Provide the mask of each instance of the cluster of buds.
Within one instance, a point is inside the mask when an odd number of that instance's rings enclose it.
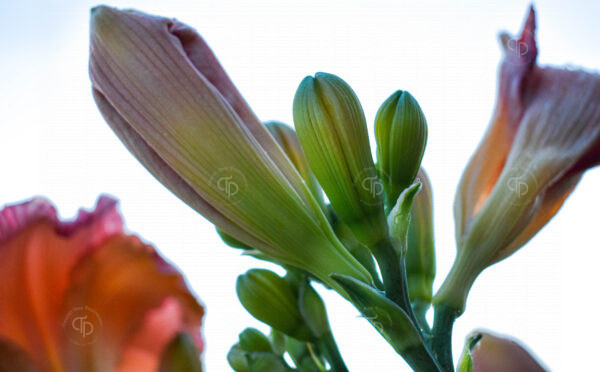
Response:
[[[415,370],[452,370],[450,330],[454,319],[463,312],[469,289],[481,271],[521,248],[558,210],[586,170],[600,162],[600,76],[584,72],[536,66],[535,20],[532,9],[517,43],[528,47],[514,54],[514,40],[502,35],[505,56],[500,69],[499,97],[490,128],[463,175],[456,198],[455,212],[458,253],[453,267],[435,297],[432,286],[435,275],[432,186],[421,164],[429,134],[424,114],[414,96],[400,89],[384,100],[374,120],[377,161],[373,160],[365,115],[356,93],[342,78],[325,72],[303,78],[293,100],[294,129],[280,122],[262,123],[248,106],[202,38],[193,29],[175,20],[100,6],[92,11],[90,72],[96,104],[115,133],[147,169],[172,192],[215,225],[224,242],[256,258],[278,264],[288,272],[284,277],[264,269],[253,269],[238,278],[237,291],[240,301],[250,314],[273,329],[269,337],[254,329],[246,329],[228,355],[229,363],[237,371],[289,370],[283,354],[289,352],[299,370],[347,370],[331,333],[324,303],[311,283],[320,283],[347,298]],[[478,365],[477,349],[469,346],[464,365]],[[437,310],[432,330],[425,315],[432,302]],[[373,310],[391,320],[384,324],[372,317]],[[490,335],[473,341],[469,344],[489,345]]]

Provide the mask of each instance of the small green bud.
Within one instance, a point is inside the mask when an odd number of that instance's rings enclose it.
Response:
[[[411,211],[414,200],[421,188],[421,183],[416,183],[405,189],[398,198],[394,207],[390,212],[388,218],[390,233],[394,247],[400,257],[405,257],[407,249],[407,236],[411,218]]]
[[[236,345],[232,346],[227,355],[227,361],[234,371],[239,372],[250,372],[250,368],[248,365],[247,352],[242,349],[239,344],[234,344]]]
[[[377,146],[377,153],[378,167],[386,194],[388,206],[393,206],[396,200],[402,191],[413,183],[419,169],[426,145],[427,137],[427,126],[424,114],[416,100],[409,92],[399,90],[390,96],[381,106],[376,114],[375,125],[375,135]]]
[[[265,123],[266,127],[290,160],[301,176],[321,206],[325,205],[322,191],[314,175],[310,169],[296,132],[290,127],[283,123],[275,121],[270,121]]]
[[[239,344],[242,349],[246,351],[253,352],[257,351],[262,352],[273,352],[269,338],[262,333],[258,330],[254,328],[246,328],[239,336]]]
[[[432,287],[436,272],[433,227],[433,206],[431,182],[422,167],[417,176],[422,185],[421,191],[416,196],[412,206],[410,222],[408,229],[407,240],[406,269],[410,300],[417,306],[424,307],[425,312],[431,302],[432,298]]]
[[[318,294],[312,287],[308,281],[304,281],[300,286],[299,297],[299,305],[301,314],[303,317],[306,324],[317,338],[321,338],[331,332],[326,311],[325,306],[321,298]]]
[[[253,269],[244,274],[239,276],[237,280],[236,289],[239,300],[249,313],[257,319],[282,332],[290,336],[303,340],[309,340],[313,338],[311,332],[305,324],[299,309],[297,298],[288,282],[271,271],[262,269]]]
[[[342,221],[349,226],[359,241],[369,247],[388,236],[383,208],[383,187],[378,177],[371,153],[365,117],[358,98],[348,84],[334,74],[318,73],[314,77],[308,76],[301,83],[294,98],[293,111],[296,130],[310,166],[336,212]]]
[[[178,333],[168,345],[164,352],[162,354],[158,372],[202,372],[202,365],[200,359],[200,353],[195,343],[190,336],[184,333]]]

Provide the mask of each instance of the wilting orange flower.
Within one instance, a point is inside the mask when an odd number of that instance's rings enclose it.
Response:
[[[459,365],[458,371],[489,372],[523,371],[532,372],[542,372],[546,370],[540,364],[525,348],[515,341],[505,337],[496,335],[483,331],[475,331],[468,336]]]
[[[536,59],[538,50],[535,39],[535,15],[532,8],[520,36],[514,39],[503,33],[500,37],[505,56],[500,66],[498,98],[492,121],[483,139],[464,172],[457,191],[455,203],[456,234],[458,249],[457,257],[452,270],[438,295],[438,301],[455,302],[456,307],[462,307],[469,288],[477,275],[486,267],[507,257],[526,243],[554,216],[581,178],[583,173],[600,162],[600,75],[577,70],[537,66]]]
[[[7,207],[0,212],[0,274],[2,281],[0,288],[0,371],[157,371],[164,351],[175,336],[182,333],[191,338],[201,351],[202,345],[200,331],[203,309],[188,290],[181,275],[158,255],[154,248],[141,242],[137,237],[124,234],[121,218],[116,209],[116,200],[101,196],[93,213],[82,211],[74,222],[61,222],[49,201],[39,198],[20,204]]]

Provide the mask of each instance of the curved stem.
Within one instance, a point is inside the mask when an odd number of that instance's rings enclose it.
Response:
[[[338,372],[348,372],[348,368],[346,366],[331,332],[328,333],[328,334],[319,339],[318,344],[320,349],[326,357],[330,364],[333,371]]]
[[[432,344],[433,351],[438,361],[443,368],[444,372],[453,372],[454,368],[452,352],[452,329],[454,322],[458,315],[456,311],[449,307],[439,305],[435,307],[435,311]]]

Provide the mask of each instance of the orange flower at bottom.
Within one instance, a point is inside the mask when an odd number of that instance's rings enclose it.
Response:
[[[153,247],[142,243],[137,237],[124,234],[121,218],[116,209],[116,200],[101,196],[94,212],[81,211],[75,221],[67,223],[58,220],[56,211],[49,201],[39,198],[17,205],[7,207],[0,211],[0,329],[0,370],[39,371],[153,371],[159,368],[162,354],[175,336],[182,333],[190,337],[201,352],[202,344],[200,332],[203,309],[187,288],[181,275],[158,255]]]

